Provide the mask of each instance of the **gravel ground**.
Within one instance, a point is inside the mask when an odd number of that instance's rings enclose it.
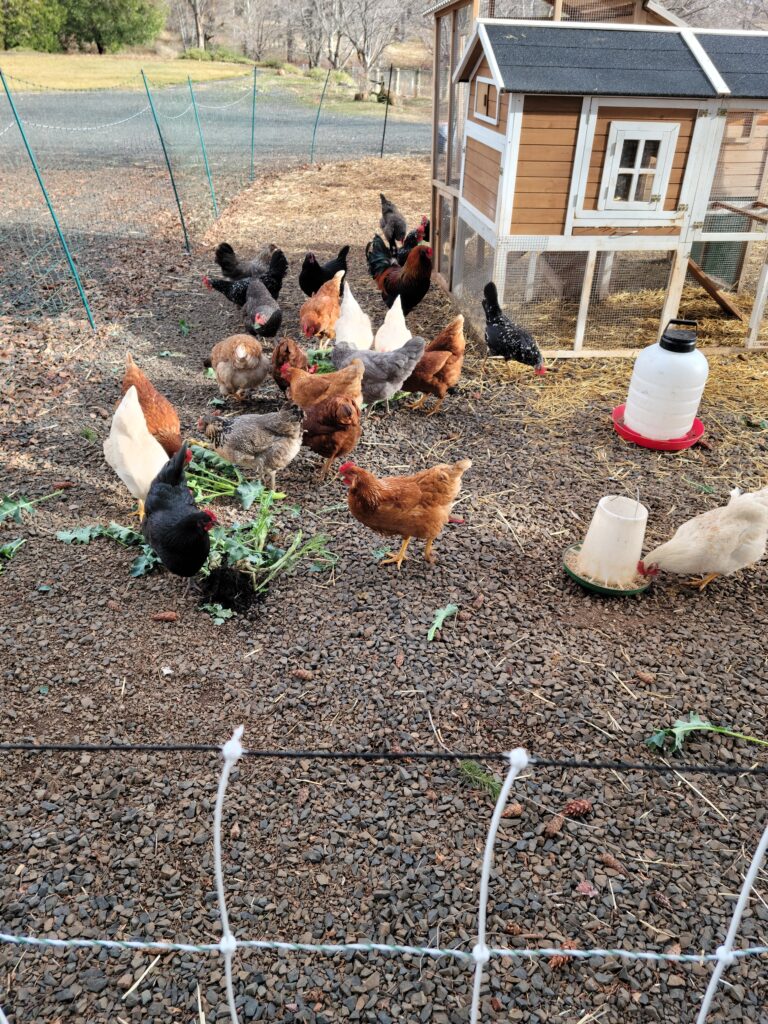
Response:
[[[429,174],[421,161],[393,160],[301,169],[280,181],[259,182],[227,211],[208,247],[188,258],[163,239],[124,251],[125,277],[94,295],[102,327],[96,336],[64,318],[21,329],[7,325],[1,347],[3,489],[41,496],[65,479],[75,486],[0,535],[28,541],[0,576],[4,739],[218,743],[240,722],[250,746],[298,749],[507,749],[520,744],[539,756],[655,760],[642,741],[688,711],[763,736],[768,679],[764,654],[766,563],[697,593],[664,578],[641,599],[619,602],[588,596],[564,577],[561,550],[580,539],[600,495],[637,488],[651,509],[649,544],[691,515],[723,502],[731,485],[758,486],[768,446],[743,416],[758,416],[768,367],[765,357],[717,362],[703,411],[710,446],[674,458],[627,447],[611,432],[606,413],[625,394],[629,363],[560,362],[543,381],[518,367],[481,377],[473,349],[458,393],[429,420],[403,407],[368,420],[356,460],[378,472],[399,472],[461,457],[473,458],[457,510],[467,523],[448,527],[436,545],[437,565],[423,563],[420,544],[400,574],[376,564],[382,541],[348,516],[341,484],[316,485],[319,460],[304,451],[279,480],[300,516],[280,515],[281,528],[325,533],[338,560],[333,571],[282,578],[249,613],[217,627],[175,577],[129,578],[130,553],[104,540],[76,548],[55,541],[56,530],[86,523],[130,520],[126,493],[104,465],[101,449],[126,347],[178,407],[189,429],[217,389],[202,374],[202,358],[238,321],[233,309],[199,286],[218,239],[248,246],[273,237],[287,248],[293,271],[284,295],[288,330],[295,333],[300,300],[295,273],[306,246],[325,254],[353,242],[351,276],[357,298],[378,322],[385,310],[367,277],[361,249],[374,230],[379,187],[398,197],[411,220],[427,207]],[[242,763],[233,775],[226,803],[225,863],[232,927],[239,937],[342,942],[359,939],[472,948],[480,866],[493,801],[451,765],[332,763],[307,761]],[[520,807],[502,822],[491,889],[489,944],[519,946],[559,943],[696,953],[721,943],[747,866],[766,819],[764,779],[533,769],[512,791]],[[0,926],[7,932],[64,937],[133,937],[210,943],[219,937],[210,837],[219,759],[206,755],[3,755]],[[198,1020],[198,992],[206,1021],[227,1020],[220,959],[166,954],[131,992],[155,955],[14,949],[1,947],[0,1000],[10,1023],[83,1024]],[[466,966],[411,958],[247,953],[235,961],[241,1021],[466,1022],[472,976]],[[709,967],[593,960],[557,966],[544,960],[493,963],[484,990],[482,1019],[534,1023],[694,1022]],[[710,1021],[768,1022],[765,957],[731,966]],[[710,735],[689,741],[689,760],[747,766],[768,760],[754,747]],[[434,289],[410,317],[410,328],[431,338],[453,314],[446,296]],[[745,915],[739,943],[768,944],[765,868]],[[591,800],[592,813],[553,832],[547,825],[573,797]],[[425,638],[435,610],[453,601],[461,609],[431,644]],[[253,408],[276,407],[276,389],[265,385]],[[173,624],[151,621],[164,609],[179,612]]]

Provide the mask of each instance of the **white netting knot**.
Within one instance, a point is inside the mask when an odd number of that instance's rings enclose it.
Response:
[[[243,748],[240,741],[245,727],[241,725],[236,728],[231,738],[222,746],[222,753],[225,761],[234,764],[243,754]]]
[[[728,965],[735,963],[737,958],[731,949],[721,944],[716,950],[715,953],[718,961]]]
[[[218,945],[220,950],[225,956],[234,954],[237,947],[237,940],[231,933],[223,936]]]
[[[488,947],[483,943],[479,942],[473,947],[472,956],[476,964],[486,965],[490,959],[490,953]]]
[[[519,772],[523,771],[528,766],[529,760],[528,754],[524,748],[519,747],[511,751],[507,754],[511,768],[515,768]]]

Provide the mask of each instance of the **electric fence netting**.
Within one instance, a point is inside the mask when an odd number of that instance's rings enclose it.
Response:
[[[188,247],[201,240],[226,205],[254,178],[314,161],[341,160],[378,154],[384,141],[387,153],[427,153],[431,136],[423,123],[388,117],[385,129],[385,104],[354,104],[348,88],[325,72],[284,85],[279,77],[268,75],[263,83],[257,69],[225,80],[158,87],[140,75],[111,90],[51,90],[5,74],[0,97],[0,311],[11,316],[55,315],[108,308],[110,284],[125,261],[126,248],[160,240]]]
[[[727,970],[733,976],[748,959],[768,956],[768,945],[747,945],[748,939],[756,934],[750,903],[756,899],[764,905],[756,886],[768,846],[768,825],[752,852],[742,845],[740,883],[735,891],[729,891],[722,913],[709,916],[701,935],[691,939],[695,952],[663,942],[671,934],[658,928],[646,948],[634,948],[631,942],[603,947],[562,941],[558,944],[535,944],[529,940],[546,937],[539,932],[526,932],[510,918],[513,926],[502,930],[512,941],[498,944],[500,907],[506,904],[520,888],[515,882],[515,864],[520,864],[520,851],[529,844],[520,842],[519,814],[513,802],[516,796],[531,801],[531,787],[542,786],[541,775],[549,761],[532,758],[521,748],[504,755],[506,773],[498,793],[489,825],[483,834],[477,830],[471,848],[464,851],[478,866],[478,880],[473,894],[451,883],[449,866],[436,869],[442,896],[436,895],[435,907],[424,915],[422,906],[404,909],[401,927],[408,926],[405,932],[391,924],[384,933],[379,926],[378,937],[365,937],[376,934],[375,917],[347,928],[340,941],[328,941],[329,916],[322,906],[332,881],[323,874],[316,875],[320,892],[286,853],[275,866],[275,877],[283,891],[275,892],[260,879],[258,862],[253,858],[235,854],[229,849],[240,836],[239,818],[252,803],[255,780],[245,769],[249,761],[291,759],[297,766],[271,773],[271,785],[281,792],[296,791],[296,811],[307,805],[303,814],[308,842],[317,841],[321,823],[313,820],[315,811],[308,784],[323,785],[311,778],[312,758],[351,761],[357,756],[352,752],[335,755],[331,752],[247,751],[241,744],[243,730],[240,726],[221,750],[223,765],[214,799],[206,799],[201,809],[206,818],[212,813],[214,835],[198,829],[191,843],[198,852],[177,870],[165,863],[160,872],[160,883],[168,903],[183,908],[181,877],[194,870],[210,873],[214,887],[206,895],[204,913],[189,904],[180,916],[193,924],[193,932],[209,935],[207,941],[191,941],[188,935],[176,934],[167,938],[169,923],[156,913],[139,915],[145,926],[143,936],[122,922],[134,900],[112,903],[102,895],[91,894],[93,906],[112,907],[116,912],[99,936],[89,913],[73,913],[71,905],[49,909],[50,898],[56,904],[56,878],[73,865],[64,865],[47,873],[51,883],[24,884],[22,891],[30,889],[32,898],[28,911],[31,926],[24,930],[1,929],[0,945],[16,950],[22,959],[34,949],[40,956],[68,957],[67,968],[74,967],[72,956],[99,956],[99,964],[113,960],[112,971],[117,972],[117,961],[130,955],[134,972],[123,976],[131,985],[122,997],[123,1003],[133,994],[135,1001],[126,1005],[126,1015],[135,1007],[141,1018],[151,996],[138,1001],[134,993],[162,958],[167,971],[179,956],[182,968],[196,958],[201,971],[211,974],[211,982],[204,975],[195,975],[195,994],[189,985],[185,993],[181,979],[171,990],[176,1000],[172,1016],[198,1012],[200,1021],[206,1019],[201,1004],[201,978],[212,1019],[238,1024],[250,1019],[274,1019],[274,1013],[263,1014],[258,1001],[268,997],[262,972],[269,957],[300,956],[303,967],[290,971],[278,968],[278,976],[288,974],[287,980],[302,991],[301,981],[313,986],[325,977],[313,957],[354,959],[361,956],[368,960],[383,958],[381,971],[370,975],[372,981],[364,983],[364,996],[344,1000],[344,1006],[369,1010],[376,1006],[382,983],[396,1004],[398,984],[411,992],[423,985],[431,992],[436,990],[431,970],[439,982],[447,982],[446,972],[464,974],[470,985],[465,1004],[448,1019],[476,1024],[500,1018],[501,1003],[491,995],[495,972],[505,972],[546,960],[552,966],[600,958],[606,971],[613,965],[652,964],[660,969],[686,965],[697,971],[702,990],[693,1007],[680,1007],[680,1020],[704,1021],[734,1019],[720,1014],[717,1003],[724,997],[722,989],[732,987],[724,975]],[[344,877],[340,882],[352,899],[367,888],[359,883],[361,867],[374,865],[397,848],[398,837],[393,834],[394,823],[387,827],[392,842],[383,847],[375,841],[371,825],[358,836],[353,836],[355,822],[362,828],[358,776],[341,771],[336,778],[332,774],[325,784],[335,784],[351,792],[350,812],[332,826],[327,839],[341,858],[344,845],[359,839],[364,846],[345,857]],[[105,854],[98,837],[105,829],[141,824],[130,804],[130,767],[104,799],[117,792],[123,797],[109,816],[83,799],[77,801],[81,808],[74,816],[86,815],[91,833],[86,841],[88,854],[103,868]],[[91,751],[103,753],[111,748],[76,744],[69,747],[24,747],[26,755],[35,759],[45,756],[45,752],[80,751],[83,758],[73,774],[93,773],[99,762],[91,758]],[[148,880],[130,843],[118,860],[111,861],[110,870],[119,872],[125,863],[130,870],[133,891],[140,895],[139,904],[143,904]],[[295,939],[289,936],[274,936],[290,902],[297,900],[305,906],[306,931]],[[389,769],[398,773],[400,785],[414,783],[413,761],[448,758],[441,754],[403,753],[398,755],[382,754],[382,760],[400,760]],[[16,871],[21,889],[28,865],[37,856],[45,856],[46,836],[33,829],[21,853],[25,860]],[[115,745],[115,755],[131,753],[145,757],[149,751],[169,754],[183,749],[191,756],[210,748]],[[157,797],[162,821],[169,817],[168,800],[172,797],[165,769],[157,775]],[[26,1019],[15,1012],[11,988],[13,975],[22,961],[18,960],[9,974],[8,994],[1,1000],[0,1010],[10,1022]],[[93,981],[88,987],[91,993],[101,994],[109,982],[100,972],[93,969],[82,976]],[[252,843],[275,827],[283,832],[289,821],[278,823],[265,820],[252,831]],[[680,774],[675,767],[626,765],[626,769],[656,773]],[[94,883],[94,874],[78,869],[78,884],[87,898],[87,886]],[[313,866],[324,859],[316,844],[305,859]],[[408,896],[414,869],[409,869],[402,880],[404,888],[400,895]],[[368,902],[386,899],[392,894],[374,889]],[[77,995],[64,987],[62,1002],[73,1003]],[[149,1009],[150,1017],[168,1010],[153,1002]],[[738,773],[739,768],[711,766],[716,772]],[[591,767],[591,762],[570,762],[576,771]],[[680,769],[706,772],[708,767],[679,765]],[[618,923],[610,929],[616,937],[627,933]],[[6,744],[3,754],[22,749],[20,744]],[[43,926],[31,924],[42,914],[49,915]],[[648,913],[641,905],[633,910],[637,921],[642,913]],[[419,1014],[421,1020],[432,1020],[432,1010]],[[65,825],[66,814],[59,814],[60,828],[73,828]],[[138,834],[151,836],[151,830],[142,825]],[[249,901],[242,899],[255,883],[255,889]],[[287,1004],[286,1011],[300,1011],[296,1003]],[[595,929],[585,920],[583,930],[590,934]],[[166,840],[173,827],[168,824],[161,837]],[[763,772],[762,768],[744,769],[746,774]],[[254,938],[246,933],[253,928],[262,937]],[[623,889],[611,887],[612,900]],[[314,988],[308,988],[304,995],[311,1001]],[[57,804],[43,807],[51,813],[59,808]],[[547,1008],[537,997],[538,1013]],[[299,1013],[294,1020],[316,1019]],[[204,957],[220,957],[219,966]],[[195,818],[198,808],[194,800],[190,807]],[[407,1011],[402,1010],[402,1020],[411,1019]],[[158,831],[153,840],[157,857]],[[445,852],[438,861],[441,866],[447,859]],[[154,957],[150,962],[143,961],[141,955]],[[145,870],[157,872],[151,862]],[[10,844],[5,841],[2,848],[9,852]],[[739,1009],[739,1020],[748,1020]],[[378,756],[373,752],[367,758],[372,761]],[[136,851],[146,844],[135,842]],[[238,910],[232,910],[236,894]],[[418,973],[418,982],[413,981],[414,972]],[[401,968],[391,967],[399,960]],[[203,851],[212,849],[212,857]],[[376,818],[375,807],[369,811]],[[745,939],[739,942],[742,929]],[[120,978],[122,988],[128,984]],[[727,922],[727,927],[714,922]],[[192,769],[192,777],[200,769]],[[614,867],[620,863],[613,857]]]

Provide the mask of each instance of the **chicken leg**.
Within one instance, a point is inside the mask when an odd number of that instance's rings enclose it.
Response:
[[[329,472],[333,464],[335,457],[335,454],[327,458],[324,464],[321,472],[319,478],[320,482],[326,480]]]
[[[445,399],[444,396],[438,400],[426,414],[427,417],[433,416],[435,414],[439,411]]]
[[[718,573],[709,573],[700,578],[694,578],[685,582],[685,585],[697,588],[701,592],[714,580],[721,574]]]
[[[412,537],[404,537],[400,549],[396,555],[390,554],[379,563],[382,566],[391,564],[395,564],[398,570],[400,570],[402,563],[406,558],[406,552]]]
[[[414,410],[421,408],[424,404],[427,399],[428,395],[426,394],[422,394],[421,398],[414,403],[409,404],[408,407],[409,409]]]
[[[426,543],[424,553],[424,557],[426,561],[433,564],[436,560],[435,556],[432,553],[432,548],[435,538],[429,538]]]

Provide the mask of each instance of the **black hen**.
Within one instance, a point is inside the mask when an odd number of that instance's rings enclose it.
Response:
[[[347,271],[347,259],[350,248],[348,245],[342,248],[336,257],[323,264],[318,263],[317,258],[313,252],[306,253],[299,276],[299,285],[304,294],[308,296],[314,295],[324,283],[331,280],[339,270]]]
[[[497,285],[490,281],[485,287],[482,303],[486,318],[485,339],[488,351],[486,355],[502,357],[505,361],[514,360],[534,368],[537,374],[542,375],[546,372],[543,362],[543,358],[536,342],[527,331],[510,320],[502,311],[498,301]]]
[[[265,285],[259,277],[254,277],[248,280],[248,284],[244,309],[244,316],[247,330],[252,334],[258,337],[275,337],[282,323],[282,310]]]
[[[248,278],[254,276],[260,276],[268,269],[270,258],[278,247],[271,243],[263,247],[253,260],[244,260],[237,256],[232,246],[225,242],[218,245],[215,252],[215,260],[225,276],[231,279]]]
[[[380,198],[382,215],[380,221],[380,226],[393,254],[396,250],[398,242],[402,243],[405,239],[407,230],[406,220],[394,203],[387,199],[384,194],[380,192]]]
[[[202,279],[205,286],[218,291],[236,305],[242,307],[246,300],[246,292],[250,280],[255,278],[261,281],[274,299],[278,299],[288,267],[288,261],[283,251],[275,246],[266,247],[256,259],[247,263],[239,262],[231,246],[223,242],[216,250],[216,261],[230,280],[212,279],[206,276]],[[231,260],[225,258],[227,254],[221,255],[224,248],[231,254]],[[235,272],[243,269],[251,270],[246,274]]]
[[[242,307],[246,301],[247,292],[250,279],[244,278],[234,280],[210,278],[206,274],[203,278],[203,284],[210,290],[215,290],[224,295],[227,299],[238,307]]]
[[[144,506],[145,515],[141,527],[144,537],[166,569],[175,574],[184,577],[194,576],[203,566],[210,552],[210,539],[207,532],[218,522],[210,510],[199,510],[186,483],[185,466],[192,456],[185,443],[159,472],[152,482]]]

